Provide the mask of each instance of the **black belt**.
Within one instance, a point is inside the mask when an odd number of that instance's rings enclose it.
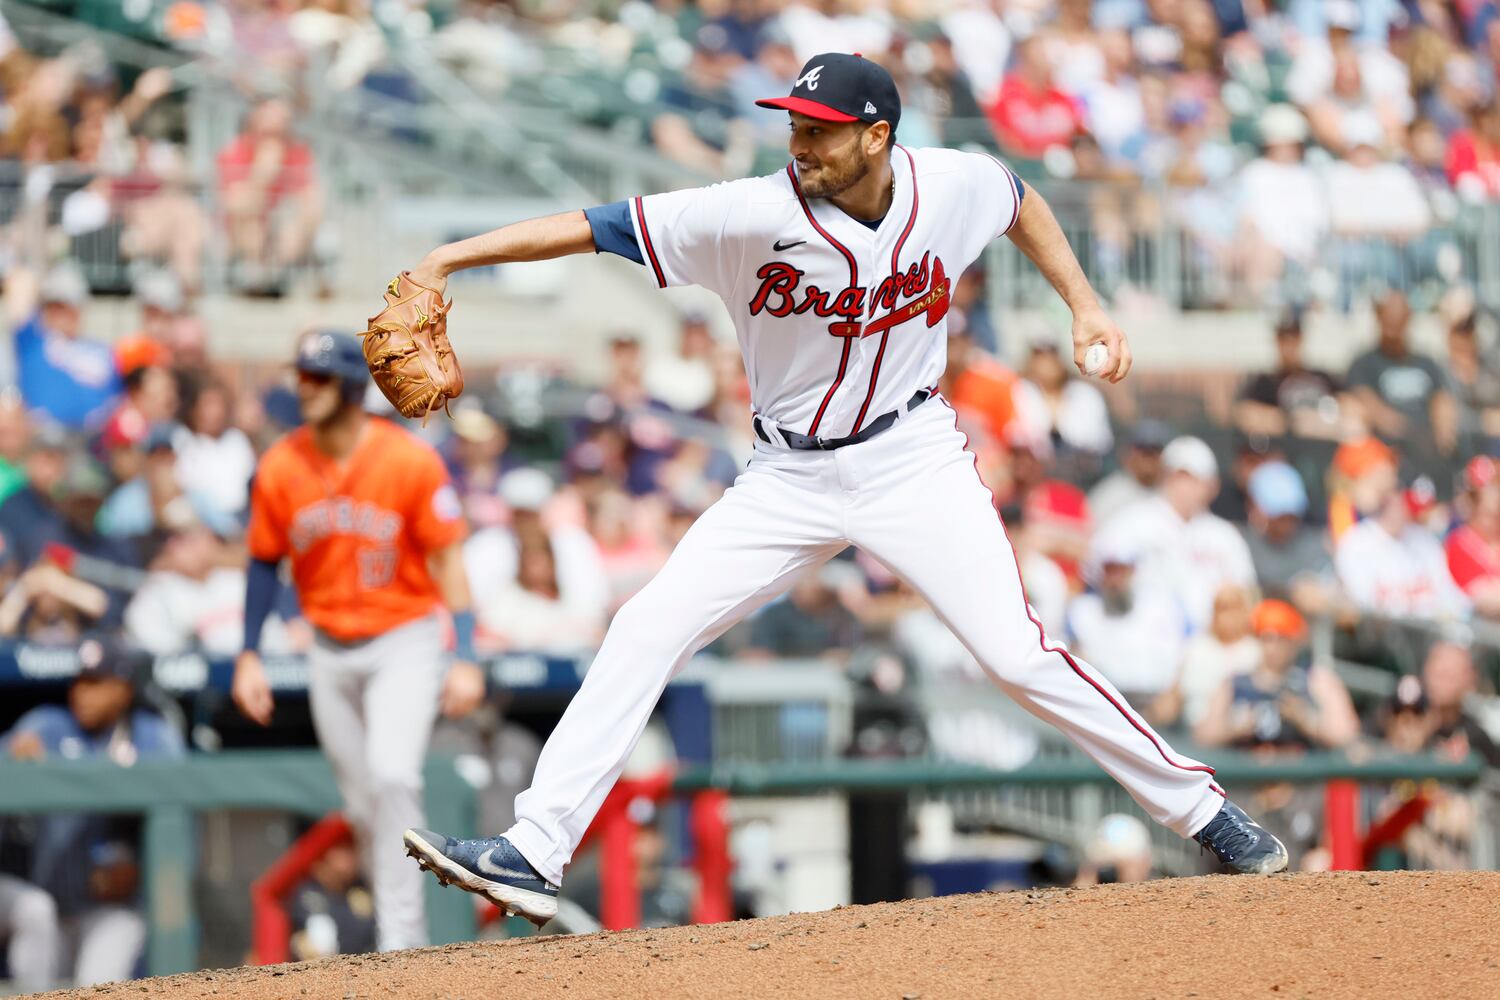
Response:
[[[808,435],[777,428],[787,447],[793,450],[833,450],[868,440],[890,428],[900,416],[900,411],[893,410],[877,417],[856,433],[840,438],[826,438]],[[935,395],[937,390],[924,388],[917,391],[906,404],[906,412],[910,412]],[[757,415],[752,418],[756,435],[768,444],[775,443],[766,431],[761,417]]]

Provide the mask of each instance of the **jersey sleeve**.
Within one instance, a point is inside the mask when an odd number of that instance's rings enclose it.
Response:
[[[739,271],[747,231],[745,181],[740,181],[633,198],[628,205],[641,258],[658,287],[698,285],[723,295],[733,288]]]
[[[415,489],[412,508],[408,522],[414,539],[421,550],[429,552],[444,548],[463,539],[466,533],[462,505],[441,460],[436,453],[423,447],[421,460],[414,474]]]
[[[251,483],[249,520],[246,535],[250,558],[271,562],[279,562],[288,553],[287,519],[283,501],[275,489],[275,472],[263,463]]]
[[[962,153],[960,156],[966,182],[964,198],[970,218],[981,232],[986,243],[1006,234],[1018,220],[1025,193],[1024,185],[1011,169],[995,157],[982,153]]]

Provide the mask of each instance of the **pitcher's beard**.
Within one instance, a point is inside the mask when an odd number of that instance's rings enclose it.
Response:
[[[798,171],[804,196],[815,198],[831,198],[840,195],[858,183],[867,175],[870,168],[868,159],[862,156],[852,157],[849,162],[837,165],[825,163],[813,178]]]

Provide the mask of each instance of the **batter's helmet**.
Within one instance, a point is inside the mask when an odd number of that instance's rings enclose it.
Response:
[[[363,399],[367,383],[368,371],[359,339],[352,334],[329,330],[315,330],[304,335],[298,345],[296,367],[298,371],[330,375],[340,380],[343,386],[345,399],[350,402],[357,402]]]

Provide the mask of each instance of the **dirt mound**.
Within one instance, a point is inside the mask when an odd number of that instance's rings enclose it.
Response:
[[[321,962],[209,972],[53,994],[54,998],[126,997],[299,1000],[303,997],[343,1000],[551,997],[627,1000],[724,997],[894,998],[1045,997],[1323,997],[1500,996],[1500,873],[1417,872],[1196,878],[1078,890],[1019,891],[911,901],[719,925],[469,944]]]

